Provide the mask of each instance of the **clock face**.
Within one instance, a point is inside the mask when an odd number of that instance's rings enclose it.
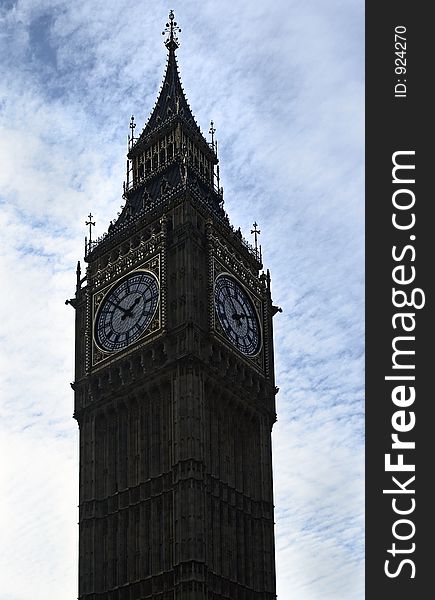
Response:
[[[136,271],[120,281],[106,294],[99,308],[95,322],[95,340],[98,346],[104,351],[111,352],[122,350],[138,339],[149,326],[155,314],[159,300],[159,285],[156,277],[149,272],[141,271]]]
[[[226,336],[229,340],[239,351],[248,356],[253,356],[259,352],[261,338],[260,327],[256,311],[250,298],[246,291],[232,277],[225,275],[221,275],[216,278],[215,284],[214,299],[216,312],[220,323]]]

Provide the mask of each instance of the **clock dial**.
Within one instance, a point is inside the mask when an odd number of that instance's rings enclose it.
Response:
[[[98,311],[95,323],[95,340],[98,346],[104,351],[111,352],[122,350],[138,339],[149,326],[155,314],[159,300],[159,286],[156,277],[149,272],[137,271],[117,283],[105,296]]]
[[[216,278],[214,297],[216,314],[226,336],[229,340],[239,351],[248,356],[253,356],[259,352],[261,338],[260,327],[256,311],[250,298],[246,291],[232,277],[225,275],[221,275]]]

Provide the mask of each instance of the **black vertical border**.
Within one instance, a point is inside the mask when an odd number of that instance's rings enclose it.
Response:
[[[366,5],[366,598],[370,600],[416,600],[432,597],[435,568],[432,564],[432,540],[435,536],[435,529],[432,517],[435,491],[432,462],[435,458],[435,423],[431,416],[435,395],[431,387],[430,372],[435,371],[433,289],[435,253],[433,249],[435,195],[428,180],[435,171],[431,164],[435,153],[433,148],[435,100],[431,91],[435,78],[431,48],[435,37],[429,14],[430,3],[415,2],[367,0]],[[391,474],[384,471],[384,454],[391,452],[392,414],[397,409],[391,401],[392,383],[383,379],[392,373],[392,340],[395,335],[392,325],[392,270],[395,264],[392,258],[392,245],[402,246],[408,243],[409,232],[399,232],[392,227],[392,194],[395,188],[392,184],[392,153],[399,150],[415,150],[415,241],[416,256],[413,264],[416,270],[415,287],[423,288],[426,298],[425,308],[414,311],[416,321],[414,350],[416,400],[410,410],[415,410],[416,426],[404,439],[415,440],[417,449],[405,453],[406,463],[415,459],[416,473],[395,474],[403,480],[415,474],[416,480],[408,488],[415,488],[416,511],[407,517],[414,521],[416,529],[415,537],[407,541],[394,540],[392,530],[394,520],[402,518],[392,512],[392,495],[384,495],[381,490],[391,488]],[[395,26],[406,26],[406,74],[407,98],[394,98],[394,84],[403,77],[395,73]],[[396,578],[388,578],[384,572],[385,561],[391,559],[392,570],[405,558],[411,558],[415,564],[415,579],[410,578],[410,565],[404,566]],[[387,552],[394,542],[399,549],[416,543],[415,552],[393,556]],[[396,496],[409,499],[409,495]]]

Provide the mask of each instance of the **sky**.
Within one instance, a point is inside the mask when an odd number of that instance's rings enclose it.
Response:
[[[364,596],[364,401],[363,394],[364,342],[363,168],[364,154],[364,16],[362,0],[201,1],[59,0],[0,0],[0,314],[0,484],[0,600],[64,600],[77,598],[78,430],[73,413],[74,310],[64,302],[74,294],[76,264],[83,256],[86,217],[91,210],[100,236],[121,208],[130,116],[134,114],[139,132],[151,112],[164,75],[166,51],[162,34],[171,7],[182,30],[177,54],[183,86],[197,121],[206,133],[211,119],[215,122],[226,211],[248,240],[254,220],[259,224],[264,263],[271,270],[273,299],[284,311],[274,317],[278,420],[273,429],[277,586],[278,600],[362,600]]]

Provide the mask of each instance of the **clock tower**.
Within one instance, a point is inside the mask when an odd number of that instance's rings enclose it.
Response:
[[[269,272],[263,273],[261,251],[249,245],[231,224],[223,207],[213,123],[211,143],[206,141],[192,113],[180,82],[176,57],[178,28],[171,10],[166,28],[168,57],[165,76],[155,107],[142,132],[135,138],[132,118],[123,211],[99,240],[86,242],[86,272],[83,278],[78,264],[76,294],[70,302],[76,310],[75,415],[80,431],[79,600],[275,600],[274,514],[272,476],[271,431],[276,419],[272,319],[278,309],[272,305]]]

